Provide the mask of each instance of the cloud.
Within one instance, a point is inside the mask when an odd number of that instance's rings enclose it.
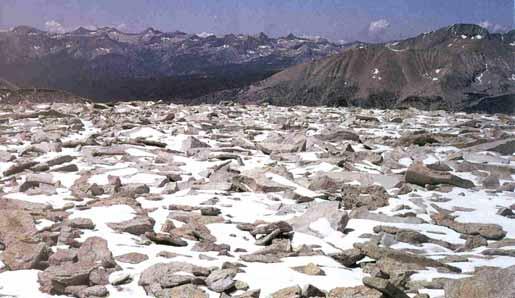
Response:
[[[54,20],[50,20],[50,21],[45,22],[45,27],[47,31],[54,33],[65,33],[66,30],[62,24]]]
[[[376,34],[384,32],[386,29],[390,27],[390,23],[388,20],[384,19],[381,19],[371,22],[368,29],[370,34]]]
[[[128,29],[128,27],[125,23],[121,23],[123,24],[120,24],[114,27],[116,28],[116,29],[120,31],[124,31]]]
[[[487,20],[485,20],[477,24],[491,32],[496,32],[507,31],[508,29],[507,27],[497,24],[495,24]]]

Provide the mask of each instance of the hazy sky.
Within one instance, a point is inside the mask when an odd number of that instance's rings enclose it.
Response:
[[[364,40],[396,39],[410,36],[454,23],[480,23],[492,30],[505,30],[513,27],[514,0],[201,0],[0,0],[0,28],[5,29],[22,24],[55,31],[71,30],[81,26],[114,26],[124,31],[138,32],[148,27],[152,27],[165,31],[179,30],[191,33],[209,32],[218,34],[229,33],[253,33],[264,32],[274,36],[292,33],[300,35],[321,36],[336,40],[352,41],[357,39]]]

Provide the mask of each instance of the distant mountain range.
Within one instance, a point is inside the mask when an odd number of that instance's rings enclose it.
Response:
[[[493,34],[479,26],[462,24],[448,27],[412,38],[396,42],[381,44],[363,44],[346,49],[341,53],[322,60],[291,67],[247,88],[211,95],[204,99],[212,101],[227,99],[249,102],[266,102],[282,105],[321,105],[358,106],[376,108],[399,108],[411,106],[423,109],[442,109],[456,111],[477,111],[511,113],[515,113],[515,31]]]
[[[477,25],[457,24],[404,40],[380,44],[357,43],[342,45],[323,39],[309,39],[291,35],[281,38],[271,38],[265,35],[227,35],[223,36],[187,34],[182,32],[165,33],[152,29],[136,34],[124,33],[112,28],[103,28],[93,31],[82,28],[69,33],[59,34],[45,32],[29,27],[17,27],[7,32],[0,32],[0,86],[5,103],[7,92],[14,101],[29,94],[36,99],[38,94],[42,94],[40,101],[50,96],[50,89],[65,90],[81,97],[99,101],[142,99],[159,99],[189,103],[213,103],[230,100],[251,103],[266,102],[279,105],[318,105],[357,106],[375,108],[393,108],[416,107],[422,109],[442,109],[454,111],[473,111],[515,113],[515,31],[504,33],[491,33]],[[61,92],[59,98],[65,101],[68,93]],[[8,92],[16,84],[17,92]]]
[[[189,34],[181,32],[164,33],[151,28],[137,34],[125,33],[113,28],[102,28],[95,30],[80,28],[72,32],[61,34],[45,32],[31,27],[20,26],[6,32],[0,32],[0,77],[23,88],[41,88],[62,89],[84,97],[99,101],[137,99],[155,99],[188,100],[216,91],[242,87],[261,80],[290,66],[323,58],[340,52],[345,46],[321,38],[313,39],[298,37],[291,35],[281,38],[271,38],[262,33],[256,36],[246,35],[232,35],[218,36],[203,34]]]

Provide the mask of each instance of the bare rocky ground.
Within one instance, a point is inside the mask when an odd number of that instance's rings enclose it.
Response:
[[[401,110],[395,111],[325,108],[220,105],[216,106],[182,106],[153,103],[122,103],[112,106],[85,104],[64,104],[2,107],[0,117],[0,246],[1,252],[0,297],[276,297],[360,297],[364,298],[397,297],[502,298],[515,296],[515,194],[515,118],[507,116]]]

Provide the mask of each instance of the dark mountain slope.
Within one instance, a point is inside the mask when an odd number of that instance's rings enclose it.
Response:
[[[19,88],[14,84],[8,81],[1,78],[0,79],[0,89],[5,89],[14,90]]]
[[[279,73],[239,93],[236,98],[241,101],[254,102],[264,101],[281,105],[303,104],[308,105],[329,105],[375,107],[383,108],[412,106],[425,109],[472,110],[482,110],[492,112],[513,112],[513,95],[515,91],[515,36],[514,31],[504,34],[491,34],[483,28],[473,25],[454,25],[434,32],[423,34],[417,37],[393,43],[373,45],[363,45],[347,49],[342,53],[322,60],[295,66]]]
[[[21,88],[4,79],[0,78],[0,104],[19,104],[24,102],[37,103],[49,103],[53,102],[66,103],[82,102],[87,100],[83,98],[64,91],[52,89],[30,88]]]

